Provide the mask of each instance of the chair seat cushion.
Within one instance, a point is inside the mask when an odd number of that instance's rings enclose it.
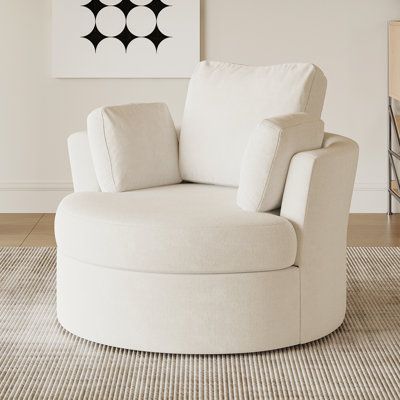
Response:
[[[236,204],[236,189],[231,188],[197,184],[180,184],[121,193],[77,193],[67,196],[61,203],[57,212],[55,227],[58,249],[62,254],[82,261],[106,267],[131,270],[138,272],[203,274],[232,273],[278,270],[293,265],[297,249],[297,240],[293,226],[284,218],[272,213],[251,213],[241,210]]]

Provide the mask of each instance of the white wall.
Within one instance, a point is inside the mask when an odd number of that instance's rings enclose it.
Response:
[[[365,212],[384,212],[386,208],[385,182],[386,178],[386,131],[387,127],[386,50],[386,21],[400,17],[400,2],[395,0],[254,0],[246,2],[237,0],[202,0],[202,58],[259,65],[298,61],[309,61],[320,65],[328,77],[329,86],[324,116],[328,130],[349,136],[360,144],[360,160],[352,211]],[[0,212],[53,211],[59,200],[71,187],[65,138],[72,132],[84,128],[87,113],[98,105],[140,101],[166,101],[177,123],[181,120],[188,80],[171,79],[153,80],[57,80],[50,78],[51,0],[2,0],[0,19]]]

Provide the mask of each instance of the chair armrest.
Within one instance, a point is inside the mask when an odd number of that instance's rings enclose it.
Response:
[[[100,188],[96,176],[89,145],[88,138],[86,132],[78,132],[68,137],[68,149],[74,189],[75,192],[99,192]]]
[[[299,267],[301,279],[301,311],[302,315],[301,342],[306,342],[329,333],[343,320],[346,306],[346,248],[348,218],[358,158],[358,145],[349,139],[336,135],[326,134],[321,149],[300,153],[294,156],[291,162],[285,188],[281,210],[281,215],[289,220],[293,225],[297,234],[298,244],[296,263]],[[317,332],[316,325],[319,329],[319,334],[311,336],[310,332]]]

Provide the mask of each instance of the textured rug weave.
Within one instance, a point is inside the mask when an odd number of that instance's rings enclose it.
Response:
[[[219,399],[400,399],[400,248],[350,248],[348,252],[348,311],[344,324],[335,333],[314,343],[270,352],[233,356],[182,356],[155,354],[122,350],[95,344],[76,337],[63,330],[56,321],[55,302],[55,250],[48,248],[0,248],[0,399]]]

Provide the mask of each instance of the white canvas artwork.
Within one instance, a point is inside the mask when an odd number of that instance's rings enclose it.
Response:
[[[152,77],[189,77],[200,58],[200,0],[53,0],[53,76],[61,78]]]

